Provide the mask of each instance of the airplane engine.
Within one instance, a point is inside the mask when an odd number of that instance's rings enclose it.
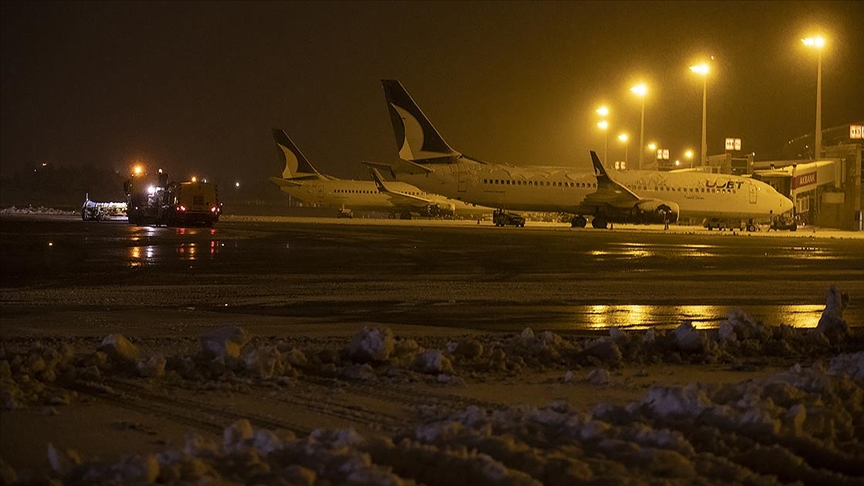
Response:
[[[453,216],[455,213],[455,205],[451,204],[428,204],[425,209],[425,216],[434,217],[444,217]]]
[[[646,224],[652,223],[656,224],[665,222],[674,223],[678,221],[680,209],[678,204],[670,201],[652,200],[640,201],[635,205],[633,210],[635,219],[639,222]]]
[[[422,215],[424,216],[431,217],[435,217],[439,215],[439,210],[440,212],[439,206],[436,204],[428,204],[425,208],[425,214]]]
[[[455,214],[455,204],[451,204],[443,205],[439,204],[439,214],[444,217],[453,217]]]

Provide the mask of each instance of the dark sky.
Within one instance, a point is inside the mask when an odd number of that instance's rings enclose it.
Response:
[[[381,78],[399,78],[452,147],[484,160],[522,164],[567,165],[591,170],[587,150],[604,150],[594,108],[609,103],[614,134],[626,129],[638,143],[640,104],[628,89],[639,80],[647,83],[645,143],[655,139],[674,153],[700,146],[702,83],[687,67],[708,56],[715,56],[708,86],[709,153],[720,153],[725,136],[741,137],[746,151],[775,152],[787,139],[812,132],[815,124],[816,56],[798,40],[820,28],[830,40],[823,54],[823,128],[864,120],[864,2],[415,2],[95,2],[6,2],[2,7],[2,176],[42,162],[71,165],[93,163],[125,170],[137,159],[165,168],[179,179],[192,172],[218,180],[262,180],[281,171],[269,129],[284,128],[320,171],[342,177],[368,179],[360,160],[392,161],[397,154],[380,83]],[[609,158],[624,150],[610,137]]]

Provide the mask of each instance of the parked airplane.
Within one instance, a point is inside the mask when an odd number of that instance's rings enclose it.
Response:
[[[376,165],[381,168],[387,167],[393,176],[427,191],[485,206],[515,210],[560,212],[574,215],[570,223],[575,227],[584,227],[587,222],[586,216],[592,216],[592,227],[605,228],[609,222],[657,223],[678,221],[679,215],[691,218],[738,218],[751,220],[766,219],[792,210],[792,202],[768,185],[753,179],[737,176],[694,172],[616,171],[610,176],[595,153],[591,152],[594,174],[562,167],[520,166],[483,162],[460,153],[448,145],[400,83],[396,80],[382,80],[400,159],[397,166]]]
[[[398,214],[402,219],[410,219],[413,213],[429,217],[451,217],[455,215],[472,217],[491,212],[490,208],[479,208],[465,202],[452,200],[435,194],[430,194],[403,182],[389,183],[390,190],[381,191],[374,181],[345,180],[322,174],[317,171],[283,130],[274,129],[273,134],[284,168],[281,177],[269,177],[271,181],[278,185],[282,191],[308,204],[321,207],[338,209],[340,217],[351,217],[352,210],[389,212],[392,219]]]

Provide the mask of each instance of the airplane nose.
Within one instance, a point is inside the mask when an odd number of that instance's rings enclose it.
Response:
[[[782,214],[788,212],[792,210],[794,205],[793,205],[792,201],[784,197],[782,201],[781,202],[781,209],[780,214]]]

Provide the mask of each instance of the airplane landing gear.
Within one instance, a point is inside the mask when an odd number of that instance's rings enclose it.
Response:
[[[580,215],[579,215],[572,217],[571,223],[571,227],[573,227],[584,228],[587,224],[587,220],[584,216]]]
[[[592,220],[592,227],[596,229],[603,229],[607,228],[607,220],[604,218],[600,216],[595,216]]]

